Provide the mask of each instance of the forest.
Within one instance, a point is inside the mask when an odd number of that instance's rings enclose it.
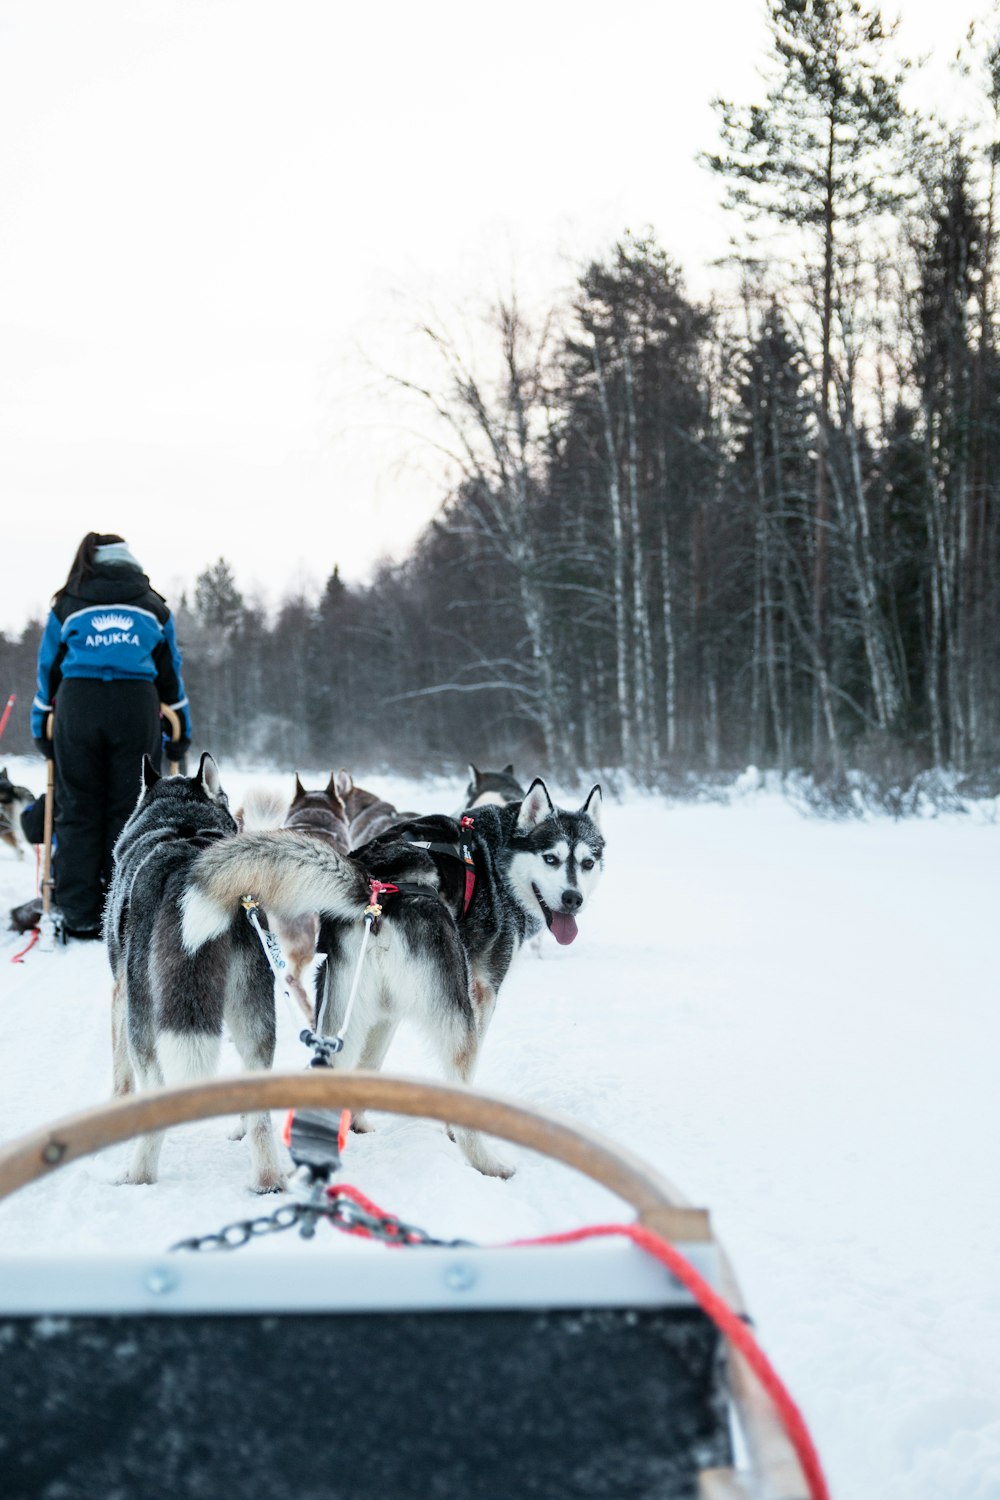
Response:
[[[972,36],[965,63],[969,118],[948,127],[905,106],[907,66],[881,13],[855,0],[770,0],[770,67],[756,102],[717,101],[718,139],[702,159],[730,208],[732,243],[720,247],[719,296],[699,304],[687,292],[683,270],[651,231],[631,231],[581,269],[571,298],[542,318],[524,313],[513,295],[490,311],[488,340],[472,361],[441,327],[425,329],[441,376],[435,385],[398,380],[432,410],[457,477],[408,557],[381,565],[365,585],[343,582],[332,554],[321,594],[292,596],[270,611],[245,594],[225,557],[205,569],[174,607],[198,746],[245,761],[298,766],[387,765],[406,771],[506,762],[571,778],[579,768],[621,769],[648,786],[755,765],[835,780],[853,767],[904,780],[934,766],[984,776],[1000,765],[1000,358],[997,321],[996,165],[1000,156],[1000,37]],[[0,639],[0,687],[30,703],[41,621]],[[29,750],[26,711],[8,725],[4,749]]]

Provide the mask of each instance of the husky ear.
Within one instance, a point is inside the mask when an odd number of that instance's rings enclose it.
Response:
[[[342,798],[347,796],[353,789],[353,779],[349,771],[342,767],[336,774],[336,788],[339,794]]]
[[[213,757],[207,752],[203,752],[196,778],[198,783],[202,789],[211,800],[219,800],[223,795],[218,769]]]
[[[508,763],[502,770],[501,774],[506,775],[514,776],[514,767],[513,763]]]
[[[160,774],[155,768],[148,754],[144,754],[142,764],[142,782],[140,796],[145,792],[150,790],[161,779]]]
[[[526,832],[542,824],[546,819],[554,814],[555,809],[544,782],[541,778],[535,778],[521,804],[516,826],[519,831]]]
[[[295,798],[299,798],[305,795],[305,789],[297,772],[295,773],[295,790],[294,794]]]
[[[331,772],[327,786],[325,790],[325,795],[339,815],[346,817],[346,809],[342,798],[339,792],[335,773]]]
[[[478,789],[480,784],[480,772],[474,764],[469,762],[470,784],[473,789]]]
[[[589,817],[598,829],[602,829],[602,815],[603,803],[602,792],[600,784],[594,784],[580,812]]]

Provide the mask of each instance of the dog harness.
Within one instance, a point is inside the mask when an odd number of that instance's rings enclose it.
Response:
[[[474,858],[469,844],[461,839],[451,842],[411,839],[405,841],[413,847],[423,849],[432,854],[439,854],[448,858],[461,860],[465,868],[465,889],[462,916],[466,916],[474,891],[476,878]],[[460,821],[461,829],[470,829],[474,827],[474,819],[465,814]]]

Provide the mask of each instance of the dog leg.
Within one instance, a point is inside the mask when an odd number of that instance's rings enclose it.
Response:
[[[139,1138],[135,1143],[131,1164],[118,1181],[122,1185],[151,1185],[157,1181],[159,1159],[165,1132],[159,1131]],[[133,1057],[134,1078],[140,1090],[162,1086],[164,1081],[162,1073],[155,1059],[148,1059],[145,1063],[137,1057]]]
[[[497,999],[497,990],[488,981],[474,977],[471,986],[471,993],[477,1024],[479,1040],[482,1044],[493,1016]]]
[[[360,1069],[377,1071],[381,1067],[398,1025],[389,1019],[377,1021],[370,1027],[355,1066]],[[366,1111],[358,1111],[352,1116],[351,1127],[357,1134],[370,1133],[374,1128],[368,1121]]]
[[[115,1097],[126,1095],[134,1090],[134,1078],[127,1037],[127,1014],[128,1006],[126,978],[123,972],[113,985],[111,1015],[112,1033],[113,1093]]]
[[[438,1031],[434,1039],[438,1044],[446,1078],[466,1084],[471,1083],[474,1075],[481,1035],[478,1018],[470,1009],[466,998],[466,1012],[460,1016],[456,1014],[449,1038]],[[469,1163],[477,1170],[485,1175],[507,1179],[514,1175],[516,1169],[505,1162],[492,1151],[479,1131],[464,1127],[450,1126],[449,1133]]]
[[[231,964],[225,1010],[226,1025],[243,1066],[249,1070],[267,1070],[273,1065],[275,1046],[275,1021],[273,984],[269,970],[261,966],[257,952]],[[251,1189],[259,1194],[284,1190],[285,1178],[279,1157],[269,1112],[249,1113],[242,1118],[252,1161]]]
[[[286,982],[302,1012],[307,1024],[312,1028],[316,1023],[316,1008],[302,980],[302,974],[312,962],[315,955],[319,923],[318,917],[310,915],[284,924],[275,918],[273,927],[287,961]]]

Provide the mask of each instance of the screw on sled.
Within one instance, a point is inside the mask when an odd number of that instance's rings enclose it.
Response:
[[[475,1128],[546,1154],[602,1184],[636,1210],[637,1220],[551,1236],[543,1243],[489,1247],[431,1243],[347,1189],[361,1212],[349,1221],[412,1251],[328,1254],[329,1240],[293,1255],[189,1255],[6,1259],[0,1278],[0,1334],[5,1382],[0,1428],[6,1495],[23,1500],[48,1493],[56,1480],[78,1500],[118,1494],[267,1495],[272,1500],[424,1500],[437,1495],[469,1500],[826,1500],[825,1482],[800,1416],[750,1334],[737,1285],[704,1211],[690,1207],[667,1181],[640,1160],[573,1122],[471,1091],[378,1074],[320,1069],[294,1074],[261,1073],[129,1096],[60,1122],[0,1149],[0,1199],[68,1162],[149,1131],[192,1120],[269,1109],[382,1110]],[[736,1467],[730,1436],[735,1418],[750,1467]]]

